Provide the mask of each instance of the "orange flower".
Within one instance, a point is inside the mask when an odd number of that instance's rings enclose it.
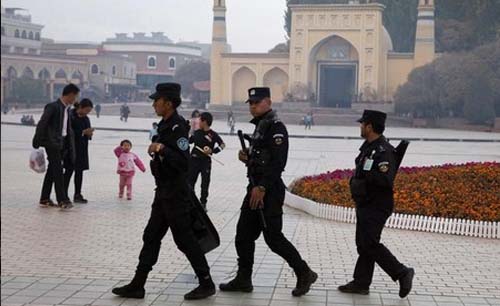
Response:
[[[491,162],[489,163],[471,163],[459,165],[444,165],[440,166],[401,168],[396,179],[394,189],[395,211],[401,213],[454,218],[462,218],[487,221],[500,221],[500,163]],[[339,170],[312,177],[306,177],[297,181],[291,186],[292,193],[305,197],[317,202],[350,207],[354,206],[350,193],[349,186],[348,170]]]

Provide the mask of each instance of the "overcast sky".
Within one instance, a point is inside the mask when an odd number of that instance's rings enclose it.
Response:
[[[207,42],[211,42],[212,20],[213,14],[212,10],[213,0],[56,0],[2,0],[2,7],[19,7],[29,9],[33,22],[45,25],[41,36],[59,41],[81,41],[100,42],[109,37],[113,37],[115,32],[145,32],[162,31],[175,42],[181,40]],[[228,41],[232,46],[234,52],[266,52],[276,44],[285,40],[284,21],[283,16],[286,5],[285,0],[226,0]]]

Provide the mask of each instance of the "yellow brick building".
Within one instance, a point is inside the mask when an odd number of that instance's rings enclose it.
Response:
[[[354,101],[390,101],[397,87],[405,82],[411,70],[430,62],[435,58],[434,19],[434,0],[419,0],[417,28],[414,53],[394,53],[391,37],[382,22],[384,6],[377,3],[359,4],[357,0],[347,4],[315,5],[291,5],[292,23],[289,53],[228,53],[227,45],[225,16],[226,12],[225,0],[214,0],[214,11],[211,65],[211,93],[210,100],[212,104],[230,105],[234,102],[242,102],[246,99],[248,87],[267,86],[271,88],[274,102],[287,102],[292,95],[294,99],[312,99],[319,107],[342,107],[349,108]]]

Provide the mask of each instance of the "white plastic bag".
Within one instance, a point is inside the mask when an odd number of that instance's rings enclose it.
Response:
[[[34,171],[38,173],[44,173],[46,170],[46,166],[44,150],[42,149],[33,149],[33,150],[30,155],[29,164],[30,168]]]

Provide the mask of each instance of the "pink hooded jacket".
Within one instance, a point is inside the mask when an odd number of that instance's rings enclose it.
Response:
[[[140,158],[134,153],[130,152],[126,153],[120,145],[113,150],[118,159],[117,172],[118,174],[128,176],[133,176],[135,173],[135,165],[143,172],[147,171],[146,170],[144,165]]]

